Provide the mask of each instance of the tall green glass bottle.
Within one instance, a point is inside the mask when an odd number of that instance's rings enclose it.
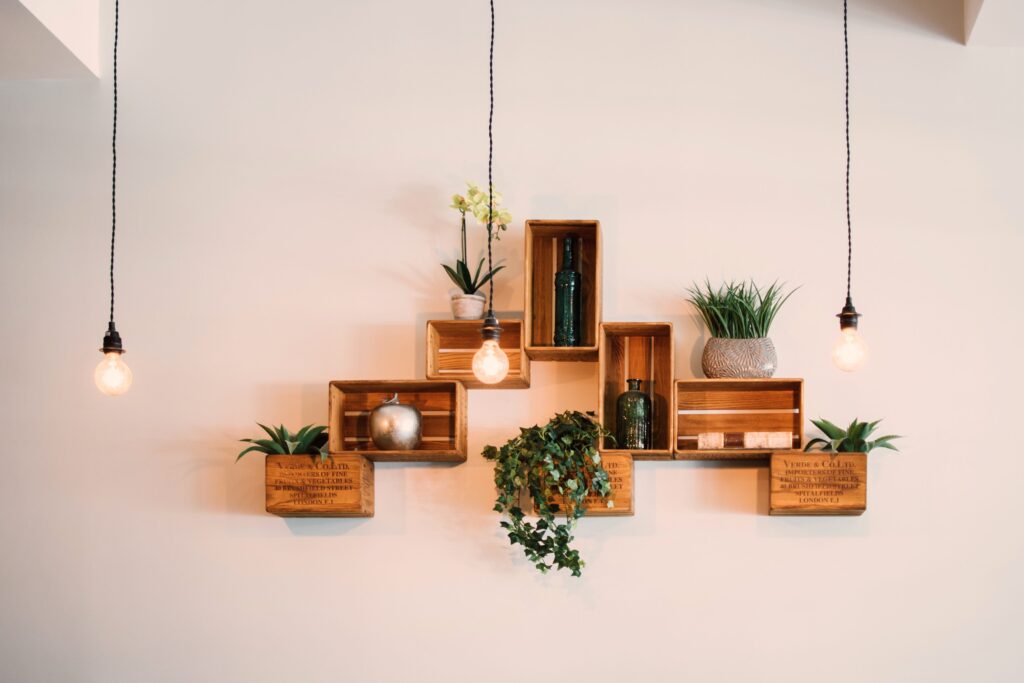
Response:
[[[641,379],[627,379],[628,390],[620,395],[617,400],[616,421],[616,447],[622,449],[650,449],[652,445],[652,403],[650,397],[640,390]]]
[[[582,275],[576,270],[575,257],[577,237],[566,237],[563,242],[563,256],[561,269],[555,274],[555,301],[554,346],[581,346],[582,312]]]

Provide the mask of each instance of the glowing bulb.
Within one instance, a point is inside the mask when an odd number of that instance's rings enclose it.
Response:
[[[124,363],[121,352],[109,351],[104,353],[104,358],[96,367],[94,374],[94,380],[97,387],[102,393],[112,396],[123,394],[130,389],[133,377],[131,369]]]
[[[480,349],[475,353],[472,364],[473,372],[477,379],[486,384],[496,384],[502,381],[507,376],[509,369],[509,360],[507,354],[500,347],[496,339],[486,339]]]
[[[855,327],[847,327],[842,329],[841,335],[834,346],[832,355],[835,365],[840,369],[847,372],[852,372],[860,368],[866,358],[867,348]]]

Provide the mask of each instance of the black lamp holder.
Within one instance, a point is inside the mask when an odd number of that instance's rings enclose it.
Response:
[[[842,330],[851,329],[857,329],[860,316],[853,304],[852,299],[848,296],[845,304],[841,312],[837,316],[840,320],[840,327]]]
[[[114,321],[112,321],[108,323],[108,329],[104,337],[103,342],[102,353],[108,353],[112,352],[119,353],[124,353],[122,342],[120,335],[116,329]]]
[[[496,341],[500,339],[503,329],[494,315],[490,314],[485,319],[481,331],[482,339],[485,341],[492,340]]]

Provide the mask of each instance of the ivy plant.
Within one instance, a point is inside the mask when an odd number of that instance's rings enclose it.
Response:
[[[828,438],[814,438],[807,443],[804,451],[810,451],[816,449],[832,453],[843,453],[848,452],[867,453],[876,448],[884,448],[899,451],[890,441],[902,437],[895,435],[888,435],[869,440],[881,420],[870,422],[861,422],[854,418],[848,428],[844,429],[827,420],[819,419],[810,421]]]
[[[575,523],[585,514],[584,501],[587,496],[599,496],[612,508],[610,481],[596,446],[600,439],[612,435],[594,419],[582,413],[571,411],[555,415],[546,425],[520,429],[519,435],[500,447],[486,445],[482,455],[493,462],[497,498],[494,510],[506,516],[500,524],[506,531],[511,544],[521,545],[527,558],[543,573],[553,568],[569,570],[573,576],[579,577],[584,564],[578,551],[571,547]],[[539,519],[535,523],[528,520],[521,504],[524,498],[532,503]],[[565,523],[555,520],[561,512],[566,515]]]

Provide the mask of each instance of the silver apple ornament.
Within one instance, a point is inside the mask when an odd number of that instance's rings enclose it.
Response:
[[[421,442],[422,426],[422,417],[420,411],[414,406],[400,403],[396,392],[392,397],[383,401],[381,405],[373,409],[369,417],[370,436],[376,447],[381,450],[415,450]]]

